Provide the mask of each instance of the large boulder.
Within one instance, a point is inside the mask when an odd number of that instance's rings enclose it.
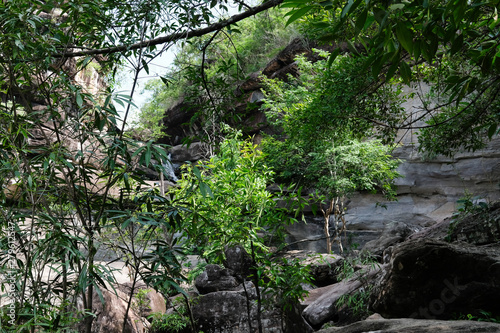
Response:
[[[254,329],[257,327],[256,318],[256,311],[255,306],[252,306],[254,299],[248,299],[243,293],[236,291],[222,291],[218,292],[214,292],[198,297],[192,309],[195,318],[201,331],[208,333],[215,332],[250,332],[250,324],[248,320],[248,311],[247,304],[250,308],[251,324]],[[277,332],[271,327],[279,327],[279,315],[270,316],[266,314],[266,332]]]
[[[230,290],[234,290],[240,283],[237,278],[231,275],[232,272],[226,269],[220,267],[219,265],[210,264],[205,267],[205,271],[201,274],[195,279],[195,286],[200,294],[207,294],[212,292]]]
[[[195,285],[201,295],[194,298],[192,310],[193,316],[199,326],[200,330],[206,333],[216,332],[225,333],[254,332],[258,326],[258,312],[257,300],[260,293],[263,305],[260,314],[263,332],[281,332],[300,333],[313,331],[301,316],[299,304],[288,304],[286,311],[281,306],[277,304],[273,297],[260,288],[259,291],[251,281],[245,281],[252,272],[252,258],[241,245],[225,247],[225,268],[215,265],[207,265],[204,272],[195,280]]]
[[[174,146],[170,149],[171,157],[171,162],[177,164],[181,164],[187,162],[195,162],[202,159],[206,156],[208,149],[206,144],[201,142],[194,142],[188,145],[186,144],[181,144]]]
[[[461,241],[477,245],[482,245],[500,242],[500,202],[497,202],[488,207],[477,205],[475,208],[475,213],[466,216],[450,223],[448,237],[450,241]]]
[[[243,279],[250,275],[251,271],[252,263],[253,262],[252,258],[241,245],[235,245],[231,246],[226,246],[224,251],[225,255],[224,265],[227,269],[231,270],[233,275],[239,277]]]
[[[500,332],[500,325],[493,323],[469,321],[450,321],[428,320],[423,320],[405,318],[401,319],[388,319],[368,320],[357,322],[347,326],[339,327],[334,327],[318,331],[318,333],[359,333],[363,332],[398,333],[458,333],[468,333],[479,332],[483,333],[492,332]]]
[[[127,282],[118,285],[118,289],[123,292],[127,295],[129,295],[133,292],[134,299],[133,300],[135,307],[138,308],[139,312],[138,314],[143,317],[147,317],[154,313],[165,313],[167,310],[166,305],[166,301],[162,294],[159,293],[151,288],[148,288],[144,282],[140,281],[135,284],[134,286],[132,282]]]
[[[195,134],[192,128],[193,126],[192,121],[199,110],[197,104],[187,102],[182,99],[176,104],[165,111],[165,115],[163,119],[164,130],[165,136],[160,139],[158,142],[170,145],[178,145],[182,143],[182,140]]]
[[[92,313],[96,314],[92,324],[92,333],[120,333],[124,332],[129,333],[143,333],[145,330],[142,319],[133,309],[129,309],[127,319],[125,323],[125,331],[123,327],[128,300],[128,296],[123,292],[119,290],[113,291],[102,289],[101,291],[104,302],[102,302],[95,289],[93,293]],[[83,327],[78,327],[78,331],[84,331]],[[81,322],[79,326],[84,325]]]
[[[367,242],[363,248],[365,250],[376,256],[382,256],[383,252],[389,247],[404,241],[411,235],[417,231],[416,227],[409,225],[403,222],[399,222],[395,221],[386,225],[382,234],[380,238]]]
[[[457,244],[452,244],[437,240],[417,239],[408,241],[394,247],[391,259],[383,277],[378,282],[374,291],[373,310],[388,318],[396,318],[407,317],[431,319],[450,319],[459,314],[471,314],[475,315],[482,311],[490,312],[496,315],[500,315],[500,304],[498,300],[500,296],[500,245],[479,247],[463,243]]]
[[[500,202],[495,202],[488,206],[483,200],[478,202],[471,202],[472,206],[469,213],[456,214],[430,227],[424,229],[410,236],[409,239],[415,239],[430,238],[450,241],[451,242],[464,242],[476,245],[482,245],[496,243],[500,240]]]
[[[255,332],[258,326],[257,315],[256,294],[255,290],[249,290],[247,283],[247,290],[213,292],[199,297],[195,300],[192,312],[200,330],[206,333],[240,333]],[[261,319],[263,331],[271,333],[273,332],[302,333],[312,332],[312,330],[303,319],[297,308],[292,307],[292,310],[282,313],[279,308],[275,307],[269,308],[262,308]]]

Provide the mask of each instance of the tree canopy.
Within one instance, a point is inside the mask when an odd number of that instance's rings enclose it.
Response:
[[[327,237],[327,251],[331,252],[331,246],[329,229],[330,215],[334,215],[336,224],[336,240],[342,249],[339,236],[346,226],[343,202],[356,191],[382,192],[388,199],[394,199],[393,179],[399,176],[396,169],[400,162],[390,156],[390,147],[372,138],[374,134],[370,126],[370,122],[362,119],[357,114],[368,113],[386,104],[389,110],[399,105],[390,99],[395,97],[392,91],[374,97],[369,93],[360,93],[373,79],[364,73],[359,59],[339,55],[329,67],[326,60],[328,52],[319,52],[323,59],[312,63],[302,57],[296,58],[301,75],[298,79],[289,78],[289,82],[264,79],[266,100],[264,105],[268,117],[276,127],[279,134],[265,137],[263,144],[263,151],[268,154],[267,163],[276,171],[280,181],[286,183],[291,182],[315,191],[321,199],[327,201],[329,208],[322,208],[325,221],[325,233]]]
[[[431,100],[423,96],[423,107],[418,113],[410,115],[395,113],[392,121],[379,114],[369,115],[370,119],[380,126],[401,129],[419,129],[421,148],[425,152],[449,155],[458,150],[473,150],[483,147],[485,140],[498,133],[498,98],[500,86],[500,58],[498,1],[425,0],[417,1],[366,1],[356,0],[327,2],[286,0],[282,6],[290,8],[288,23],[301,19],[310,27],[310,33],[317,35],[319,39],[336,43],[346,42],[352,53],[365,58],[364,67],[381,83],[389,83],[396,74],[408,85],[416,85],[425,81],[431,84]],[[330,63],[338,54],[338,50],[330,57]]]

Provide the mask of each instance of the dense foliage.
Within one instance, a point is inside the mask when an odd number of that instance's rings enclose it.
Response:
[[[199,110],[190,121],[198,123],[202,127],[201,136],[203,140],[215,143],[221,140],[219,124],[223,122],[230,123],[237,122],[242,115],[234,112],[234,108],[239,99],[237,88],[238,84],[248,79],[249,75],[263,68],[267,63],[280,49],[284,48],[296,33],[293,27],[285,28],[284,10],[272,9],[241,22],[227,30],[184,43],[180,46],[171,69],[160,79],[151,80],[147,84],[145,89],[153,93],[152,97],[140,110],[134,131],[144,132],[143,137],[156,138],[161,136],[163,123],[162,118],[166,110],[183,101],[192,109]]]
[[[302,18],[307,24],[310,31],[320,39],[340,44],[345,42],[353,55],[360,55],[364,60],[363,68],[381,83],[388,83],[397,73],[406,84],[414,86],[422,97],[423,107],[411,116],[395,112],[393,121],[373,115],[366,116],[379,125],[401,129],[420,128],[420,149],[430,154],[452,154],[458,150],[475,150],[483,147],[485,141],[497,133],[500,82],[499,37],[498,1],[425,0],[417,1],[346,1],[342,0],[327,2],[287,0],[283,5],[292,9],[289,13],[289,23]],[[425,80],[431,85],[431,93],[425,97],[425,90],[417,87]],[[338,51],[332,54],[331,61],[338,55]]]
[[[264,298],[271,308],[279,305],[283,311],[289,310],[305,296],[304,283],[310,283],[309,267],[301,265],[298,261],[274,258],[275,252],[285,246],[283,242],[285,226],[296,221],[289,215],[289,209],[302,204],[300,198],[286,195],[282,192],[272,193],[266,189],[272,181],[273,173],[263,162],[263,154],[249,141],[239,141],[240,134],[236,133],[226,138],[221,144],[218,153],[209,160],[194,166],[189,166],[177,188],[172,188],[169,194],[177,198],[181,198],[188,209],[182,212],[182,223],[179,227],[185,237],[185,246],[211,263],[223,263],[225,248],[237,245],[243,246],[252,258],[252,272],[250,277],[256,286],[260,286],[266,297],[257,289],[259,311]],[[278,204],[280,200],[288,203],[285,208]],[[242,282],[247,277],[241,276]]]
[[[299,284],[308,279],[297,263],[278,263],[269,252],[268,242],[285,221],[273,195],[266,189],[274,168],[279,180],[306,183],[330,199],[330,207],[323,209],[327,234],[330,213],[337,215],[337,237],[343,220],[342,198],[355,190],[384,191],[390,195],[397,161],[390,159],[388,148],[369,138],[378,137],[388,143],[398,129],[420,128],[421,149],[428,153],[450,154],[459,149],[476,150],[498,132],[500,77],[498,0],[484,1],[439,0],[391,1],[334,0],[326,2],[287,0],[284,6],[292,9],[287,19],[279,9],[246,19],[279,4],[281,0],[271,0],[255,7],[240,1],[155,0],[151,1],[82,0],[73,1],[5,0],[0,3],[0,227],[0,273],[8,283],[2,282],[2,302],[7,298],[15,309],[15,317],[2,316],[2,329],[57,332],[79,323],[82,331],[91,332],[94,319],[92,304],[114,280],[113,271],[101,260],[102,250],[110,249],[131,268],[134,287],[140,276],[151,287],[167,295],[184,281],[179,258],[191,243],[205,257],[219,261],[223,245],[240,242],[251,252],[254,263],[254,283],[280,299],[282,308],[303,296]],[[145,170],[154,174],[162,173],[168,147],[132,140],[124,134],[139,72],[176,41],[184,41],[174,69],[159,83],[150,83],[155,99],[145,107],[142,126],[153,139],[161,135],[157,125],[164,109],[180,97],[203,107],[196,117],[202,125],[201,136],[207,141],[222,144],[211,160],[188,170],[175,193],[165,197],[145,181]],[[282,135],[267,139],[264,149],[270,153],[265,161],[252,145],[225,138],[221,129],[225,121],[237,122],[240,116],[232,111],[237,97],[234,86],[264,64],[269,56],[285,44],[295,32],[282,26],[285,21],[298,23],[310,36],[347,46],[350,56],[341,56],[338,47],[329,58],[314,65],[298,59],[303,77],[288,84],[272,81],[267,82],[269,115]],[[90,92],[82,81],[97,73],[111,84],[118,64],[126,62],[134,68],[134,85],[130,96],[119,95],[110,89]],[[431,89],[423,98],[423,107],[417,114],[408,114],[395,103],[401,92],[401,82],[414,86],[426,82]],[[233,4],[245,13],[220,21],[214,10],[225,12]],[[127,107],[124,116],[117,113],[115,104]],[[177,235],[185,231],[189,238],[186,244]],[[132,298],[127,299],[127,309],[132,307]]]
[[[325,59],[312,64],[300,56],[297,60],[301,74],[299,79],[287,83],[275,80],[264,80],[266,84],[266,104],[267,114],[281,135],[267,138],[263,143],[263,151],[268,154],[268,163],[277,172],[282,182],[295,182],[315,191],[329,201],[329,208],[322,208],[325,219],[325,233],[327,237],[327,250],[331,251],[329,228],[330,215],[335,215],[336,239],[340,246],[340,233],[346,229],[343,204],[344,198],[357,191],[383,192],[390,199],[394,199],[393,179],[400,175],[395,171],[400,161],[392,159],[389,153],[390,148],[377,140],[367,138],[373,134],[371,123],[362,119],[359,115],[386,108],[388,113],[399,108],[398,104],[392,101],[392,91],[372,93],[368,90],[372,79],[364,74],[359,60],[348,57],[338,57],[329,68]],[[329,55],[325,52],[321,52],[324,59]]]

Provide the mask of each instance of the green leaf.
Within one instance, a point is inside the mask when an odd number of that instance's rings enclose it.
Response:
[[[403,80],[406,84],[410,84],[411,80],[411,69],[409,65],[404,61],[401,61],[400,64],[400,74]]]
[[[193,168],[193,172],[198,179],[199,180],[201,181],[202,179],[201,174],[199,168],[198,169],[195,165]]]
[[[164,83],[166,87],[169,87],[170,81],[167,77],[161,76],[160,77],[160,78],[163,83],[163,85]]]
[[[372,65],[371,69],[372,75],[374,78],[377,78],[380,73],[381,70],[384,63],[384,56],[375,56],[372,61]]]
[[[358,33],[362,31],[364,27],[367,20],[368,14],[368,10],[364,10],[360,15],[356,21],[355,25],[355,29],[356,33]]]
[[[229,27],[228,28],[228,33],[231,34],[241,34],[241,31],[239,29],[235,28],[232,28],[231,26]]]
[[[341,18],[343,18],[358,6],[360,2],[360,0],[355,1],[353,0],[349,0],[345,7],[343,9],[341,13]]]
[[[149,75],[149,69],[148,64],[146,60],[142,59],[142,65],[147,74]]]
[[[413,54],[413,36],[411,31],[407,28],[405,23],[401,21],[397,23],[396,30],[396,35],[403,48],[409,52],[407,53]]]
[[[144,162],[146,167],[149,166],[150,162],[151,162],[152,152],[150,147],[147,147],[145,152],[144,155]]]
[[[403,9],[405,6],[405,4],[401,3],[397,4],[393,4],[389,6],[389,9],[392,11],[400,9]]]
[[[491,140],[493,136],[497,133],[497,128],[498,124],[497,123],[493,123],[493,125],[492,123],[488,130],[488,138]]]
[[[76,102],[79,108],[80,106],[80,109],[83,105],[83,101],[80,91],[76,91]]]
[[[421,45],[421,41],[418,40],[414,42],[413,47],[413,52],[414,60],[417,61],[419,60],[421,54],[421,50],[420,45]]]
[[[332,51],[328,60],[327,65],[329,67],[331,67],[333,63],[337,57],[340,53],[341,52],[340,48],[336,48],[336,49]]]
[[[304,16],[310,11],[314,8],[311,6],[305,6],[297,10],[288,12],[287,15],[291,14],[291,15],[287,21],[285,26],[287,26],[289,25],[298,19]]]
[[[390,80],[394,75],[396,71],[400,65],[399,57],[398,56],[397,60],[393,61],[387,72],[386,77],[386,82],[389,82]]]

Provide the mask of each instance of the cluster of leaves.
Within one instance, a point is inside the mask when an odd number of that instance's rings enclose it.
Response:
[[[468,314],[467,315],[463,314],[457,316],[458,321],[459,320],[463,320],[478,321],[487,322],[500,323],[500,316],[496,316],[493,314],[489,312],[482,310],[478,310],[479,314],[478,315]]]
[[[310,267],[303,264],[299,259],[291,260],[282,258],[281,263],[275,259],[263,261],[258,268],[256,273],[259,278],[259,286],[263,288],[264,294],[270,296],[265,299],[264,305],[272,309],[277,306],[285,312],[291,312],[294,306],[298,306],[298,301],[303,299],[308,293],[305,287],[312,285],[312,278],[310,274]]]
[[[363,286],[351,293],[344,295],[337,300],[335,304],[338,309],[343,309],[347,312],[346,315],[349,316],[349,321],[357,321],[362,320],[369,316],[371,312],[369,309],[369,302],[372,295],[373,286],[368,284],[366,281],[363,281],[363,274],[370,270],[376,269],[379,265],[375,258],[370,253],[362,252],[359,255],[348,257],[343,261],[342,265],[337,270],[339,280],[345,280],[357,277],[364,282]]]
[[[303,184],[316,192],[320,200],[328,202],[328,208],[321,208],[324,217],[327,251],[331,252],[330,215],[335,217],[335,238],[342,252],[341,234],[346,228],[343,203],[346,197],[357,191],[367,190],[374,193],[380,190],[388,199],[394,199],[393,179],[399,176],[396,168],[400,162],[389,155],[390,147],[377,140],[364,138],[374,135],[372,123],[364,119],[363,114],[386,114],[391,118],[393,109],[399,110],[398,103],[394,102],[390,90],[380,90],[376,93],[370,92],[372,80],[362,72],[359,60],[346,56],[339,57],[331,64],[327,65],[328,52],[318,52],[325,59],[312,63],[301,57],[296,58],[301,75],[298,79],[290,77],[288,82],[267,79],[263,79],[266,99],[264,106],[267,117],[276,127],[277,135],[269,136],[263,140],[263,151],[268,154],[267,162],[277,173],[279,181],[287,183],[292,182]]]
[[[431,105],[427,105],[413,117],[401,117],[399,122],[391,124],[377,117],[367,116],[375,122],[382,121],[385,126],[400,128],[420,128],[420,147],[423,152],[450,155],[459,150],[475,150],[484,146],[484,141],[497,133],[500,82],[499,41],[498,1],[423,0],[419,1],[384,1],[338,0],[330,2],[286,0],[283,6],[290,8],[288,23],[301,19],[321,40],[332,41],[337,44],[345,43],[352,54],[363,58],[363,69],[371,72],[373,77],[381,82],[389,82],[398,73],[401,80],[407,84],[418,83],[422,78],[418,65],[424,62],[429,66],[437,68],[440,74],[431,84],[440,98]],[[341,52],[338,48],[331,56],[330,63]]]
[[[271,304],[287,311],[306,294],[301,284],[310,283],[309,267],[302,266],[298,261],[276,260],[269,249],[271,245],[278,248],[283,247],[284,226],[295,221],[286,210],[278,205],[278,199],[285,200],[285,193],[274,194],[267,190],[273,174],[264,162],[262,153],[249,141],[240,141],[237,133],[231,135],[223,141],[217,154],[208,161],[187,168],[178,184],[177,188],[172,189],[171,195],[181,198],[189,209],[182,212],[182,225],[180,229],[184,230],[186,247],[193,249],[210,263],[223,263],[224,248],[235,244],[242,245],[252,257],[252,270],[251,279],[254,285],[263,288],[263,296],[257,288],[259,315],[262,302]],[[298,203],[295,197],[290,195],[290,202]]]
[[[264,80],[266,87],[266,113],[281,132],[281,137],[267,137],[263,144],[263,149],[268,155],[267,163],[273,167],[281,181],[289,181],[302,182],[326,195],[337,196],[344,196],[359,190],[375,191],[379,188],[390,197],[394,195],[392,188],[392,180],[399,175],[396,171],[398,161],[391,158],[388,154],[390,147],[382,145],[378,140],[361,140],[372,133],[370,123],[359,119],[356,115],[362,112],[378,112],[378,107],[383,103],[397,108],[397,104],[377,96],[370,96],[366,93],[361,93],[370,83],[370,78],[359,71],[359,62],[349,57],[340,57],[328,68],[325,59],[313,64],[300,57],[297,60],[301,74],[300,79],[286,83],[275,80]]]
[[[452,216],[447,235],[445,238],[448,241],[452,241],[451,236],[454,231],[459,224],[465,219],[475,214],[479,215],[478,218],[487,218],[487,213],[489,209],[488,203],[484,202],[480,196],[473,196],[470,192],[466,191],[463,197],[460,198],[457,202],[456,209]]]
[[[189,209],[183,213],[183,229],[188,237],[186,241],[188,247],[201,250],[200,254],[210,262],[222,262],[224,247],[228,245],[239,244],[245,247],[248,252],[257,251],[268,252],[268,247],[274,240],[278,245],[283,231],[283,227],[287,222],[293,222],[278,207],[273,194],[266,189],[272,178],[272,172],[262,161],[263,155],[251,142],[239,140],[235,138],[226,138],[221,144],[219,152],[208,161],[194,166],[188,166],[179,182],[178,187],[171,189],[176,197],[182,198]],[[273,238],[265,240],[260,234],[265,231]]]
[[[102,262],[99,251],[108,248],[117,249],[118,257],[134,268],[133,281],[137,281],[140,272],[146,281],[151,272],[164,274],[160,284],[151,283],[157,290],[166,284],[175,286],[180,276],[180,265],[176,260],[175,244],[155,243],[156,230],[173,230],[168,217],[176,208],[166,205],[157,192],[145,183],[141,169],[150,168],[158,172],[166,172],[162,166],[153,162],[167,159],[166,148],[151,143],[141,144],[125,137],[117,128],[121,119],[114,105],[128,103],[130,98],[105,89],[98,95],[90,94],[74,80],[76,73],[91,65],[92,57],[84,57],[74,62],[61,56],[69,47],[98,48],[112,43],[111,16],[121,10],[111,1],[12,1],[0,2],[1,55],[0,68],[0,184],[0,243],[1,249],[0,274],[15,281],[13,291],[2,283],[2,291],[16,306],[15,324],[1,323],[5,329],[16,327],[16,331],[55,331],[65,329],[76,322],[82,325],[82,331],[90,332],[94,316],[91,312],[95,293],[102,299],[102,290],[115,282],[112,269]],[[121,54],[100,59],[100,69],[115,68],[115,61]],[[133,17],[145,27],[142,5],[135,4]],[[150,249],[162,254],[160,262],[144,254]],[[142,38],[124,25],[120,28],[130,38]],[[129,51],[142,64],[144,53]],[[113,230],[113,237],[109,238],[109,230]],[[84,305],[78,307],[79,298]]]
[[[168,332],[175,333],[190,332],[189,319],[187,312],[186,306],[182,297],[174,298],[173,305],[173,313],[153,313],[149,318],[151,321],[150,332],[155,333],[159,333]]]

